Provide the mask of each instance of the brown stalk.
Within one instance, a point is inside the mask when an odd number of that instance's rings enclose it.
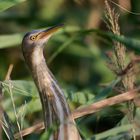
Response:
[[[5,80],[10,80],[11,78],[10,77],[14,66],[12,65],[14,64],[10,64],[6,75],[5,78]]]
[[[114,56],[113,60],[111,57],[112,63],[113,65],[114,63],[114,67],[113,69],[115,73],[119,73],[120,74],[115,76],[122,76],[122,79],[121,83],[124,91],[126,91],[134,89],[135,76],[133,71],[132,70],[134,70],[134,66],[131,62],[128,64],[127,65],[126,54],[126,49],[124,45],[117,41],[113,41],[114,47]],[[115,33],[113,34],[119,35],[121,34],[120,31],[119,23],[118,22],[119,16],[117,12],[115,12],[115,10],[110,7],[108,0],[105,0],[106,11],[106,15],[107,25],[111,32]],[[130,122],[131,123],[133,123],[134,119],[134,112],[135,110],[133,100],[129,100],[127,103],[128,110],[128,114],[127,115]],[[135,130],[133,129],[132,131],[134,140],[135,140]],[[131,72],[130,70],[131,69]]]
[[[90,105],[85,106],[77,108],[76,110],[72,112],[72,115],[74,119],[76,119],[84,116],[87,115],[97,112],[106,107],[107,107],[117,104],[124,102],[129,101],[139,96],[138,95],[137,93],[140,91],[140,87],[137,89],[131,90],[127,92],[121,94],[113,97],[110,97],[110,98],[99,101]],[[43,122],[40,122],[32,126],[21,131],[20,134],[23,136],[25,136],[34,132],[37,132],[45,128]],[[15,133],[15,138],[19,138],[19,133],[17,133],[16,135]]]

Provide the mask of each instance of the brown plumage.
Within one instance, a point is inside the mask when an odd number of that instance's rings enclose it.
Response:
[[[35,83],[38,89],[42,105],[43,112],[44,118],[44,122],[46,130],[56,125],[58,126],[57,128],[50,137],[50,140],[79,140],[81,139],[72,116],[67,102],[61,89],[58,85],[54,77],[47,67],[43,53],[44,43],[48,41],[48,40],[54,32],[58,30],[62,25],[58,25],[60,26],[55,26],[50,28],[46,30],[36,30],[28,33],[24,36],[22,44],[22,49],[25,60],[30,70]]]

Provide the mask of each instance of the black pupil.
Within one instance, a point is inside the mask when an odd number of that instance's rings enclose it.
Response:
[[[30,38],[33,40],[36,38],[33,36]]]

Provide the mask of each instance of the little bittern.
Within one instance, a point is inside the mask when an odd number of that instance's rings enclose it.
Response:
[[[60,27],[61,29],[62,25],[58,25],[45,30],[35,30],[26,34],[23,39],[22,43],[22,47],[23,55],[28,66],[30,70],[35,83],[38,89],[42,105],[44,120],[45,128],[47,129],[51,127],[54,123],[59,125],[58,129],[51,135],[50,140],[79,140],[81,139],[77,129],[75,125],[75,123],[70,111],[69,107],[62,90],[61,89],[57,83],[54,77],[47,67],[43,53],[44,44],[47,42],[54,32],[56,32]]]

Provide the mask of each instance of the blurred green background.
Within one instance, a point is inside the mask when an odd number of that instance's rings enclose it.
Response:
[[[72,110],[81,105],[85,105],[89,102],[93,102],[116,94],[112,91],[112,87],[115,86],[117,78],[109,68],[107,64],[108,59],[105,53],[112,50],[112,44],[109,38],[96,33],[102,30],[105,34],[108,30],[105,23],[104,11],[105,9],[103,0],[1,0],[0,3],[0,76],[0,80],[4,81],[10,63],[14,65],[11,75],[11,80],[13,87],[13,94],[17,111],[22,110],[22,105],[25,107],[22,115],[25,114],[23,121],[23,128],[26,128],[34,124],[42,119],[41,109],[38,98],[38,94],[32,82],[32,78],[24,61],[22,54],[21,46],[22,38],[25,33],[34,29],[45,28],[62,23],[65,24],[64,28],[53,36],[48,43],[44,51],[44,54],[49,67],[64,90]],[[95,139],[125,139],[125,137],[131,138],[128,133],[129,128],[123,126],[129,124],[122,109],[124,106],[123,104],[107,108],[97,113],[81,118],[77,119],[77,124],[84,139],[92,138]],[[140,37],[140,15],[136,15],[119,8],[118,6],[111,4],[120,14],[120,26],[122,34],[127,37],[124,43],[128,44],[129,38],[138,40]],[[7,82],[3,82],[4,88],[4,101],[3,105],[5,110],[9,115],[14,124],[15,130],[13,131],[17,131],[13,109],[9,92],[8,80]],[[118,3],[123,7],[133,12],[140,12],[140,0],[118,0]],[[38,134],[32,134],[26,137],[27,140],[37,139],[46,140],[46,135],[42,132]],[[128,46],[134,47],[134,51],[139,54],[139,42],[133,44],[134,40]],[[96,29],[93,31],[88,33],[89,29]],[[102,85],[111,85],[106,88]],[[114,129],[118,126],[120,126],[119,130]],[[139,76],[136,80],[139,81]],[[138,49],[135,51],[135,47]]]

